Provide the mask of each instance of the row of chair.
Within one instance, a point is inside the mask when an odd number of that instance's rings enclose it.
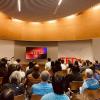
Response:
[[[98,100],[96,99],[100,98],[100,89],[94,90],[87,90],[89,89],[85,90],[84,94],[88,94],[90,96],[94,98],[94,100]],[[25,96],[23,95],[17,95],[19,96],[15,96],[14,99],[15,100],[25,100]],[[31,98],[31,100],[40,100],[41,98],[41,96],[33,94]],[[74,99],[72,98],[71,100],[75,100],[75,97]]]
[[[100,98],[100,89],[96,90],[87,90],[83,93],[88,94],[95,97],[96,99],[99,98]],[[70,83],[70,86],[71,90],[78,90],[80,86],[81,87],[83,83],[82,81],[74,81]],[[21,95],[16,96],[15,95],[14,100],[25,100],[25,96],[23,94]],[[33,94],[31,98],[31,100],[40,100],[41,96]],[[0,77],[0,85],[2,85],[3,77]]]
[[[15,95],[14,100],[25,100],[25,96],[23,94],[21,95],[16,96]],[[42,96],[33,94],[31,98],[31,100],[40,100],[42,98],[40,97]]]

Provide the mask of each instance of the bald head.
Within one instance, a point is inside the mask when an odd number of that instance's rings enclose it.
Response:
[[[42,71],[40,76],[42,81],[45,82],[49,80],[50,75],[48,71]]]
[[[85,70],[85,75],[86,73],[87,78],[91,78],[93,75],[93,71],[92,70],[88,68],[88,69]]]

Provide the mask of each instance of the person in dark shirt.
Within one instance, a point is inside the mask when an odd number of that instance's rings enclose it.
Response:
[[[14,92],[15,97],[17,95],[23,94],[25,90],[24,85],[23,84],[19,84],[16,78],[14,77],[13,76],[10,83],[8,83],[4,84],[3,87],[3,91],[5,89],[9,89],[9,88],[13,90]]]
[[[3,61],[2,59],[0,62],[0,77],[3,77],[3,84],[7,83],[9,79],[8,75],[8,71],[5,60]]]
[[[26,77],[33,72],[33,69],[36,64],[37,63],[29,62],[28,66],[28,70],[26,72],[26,76],[25,74]]]
[[[58,71],[61,71],[62,70],[61,65],[61,63],[57,60],[56,60],[52,69],[54,74],[55,73]]]

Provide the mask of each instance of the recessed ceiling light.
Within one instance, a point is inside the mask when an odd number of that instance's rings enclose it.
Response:
[[[60,6],[63,0],[59,0],[58,5],[59,6]]]
[[[17,0],[17,3],[18,11],[21,12],[21,0]]]
[[[57,5],[53,13],[54,14],[56,14],[58,9],[59,9],[60,5],[62,4],[63,0],[59,0]]]

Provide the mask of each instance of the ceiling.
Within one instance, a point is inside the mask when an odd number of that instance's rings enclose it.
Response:
[[[10,17],[12,17],[23,20],[30,21],[39,21],[52,20],[58,18],[64,17],[75,13],[81,12],[85,10],[98,3],[100,3],[100,0],[63,0],[62,4],[60,6],[57,10],[56,14],[54,14],[54,12],[56,8],[59,1],[60,0],[21,0],[21,12],[18,12],[17,5],[17,0],[0,0],[0,11],[1,11],[5,13]]]

